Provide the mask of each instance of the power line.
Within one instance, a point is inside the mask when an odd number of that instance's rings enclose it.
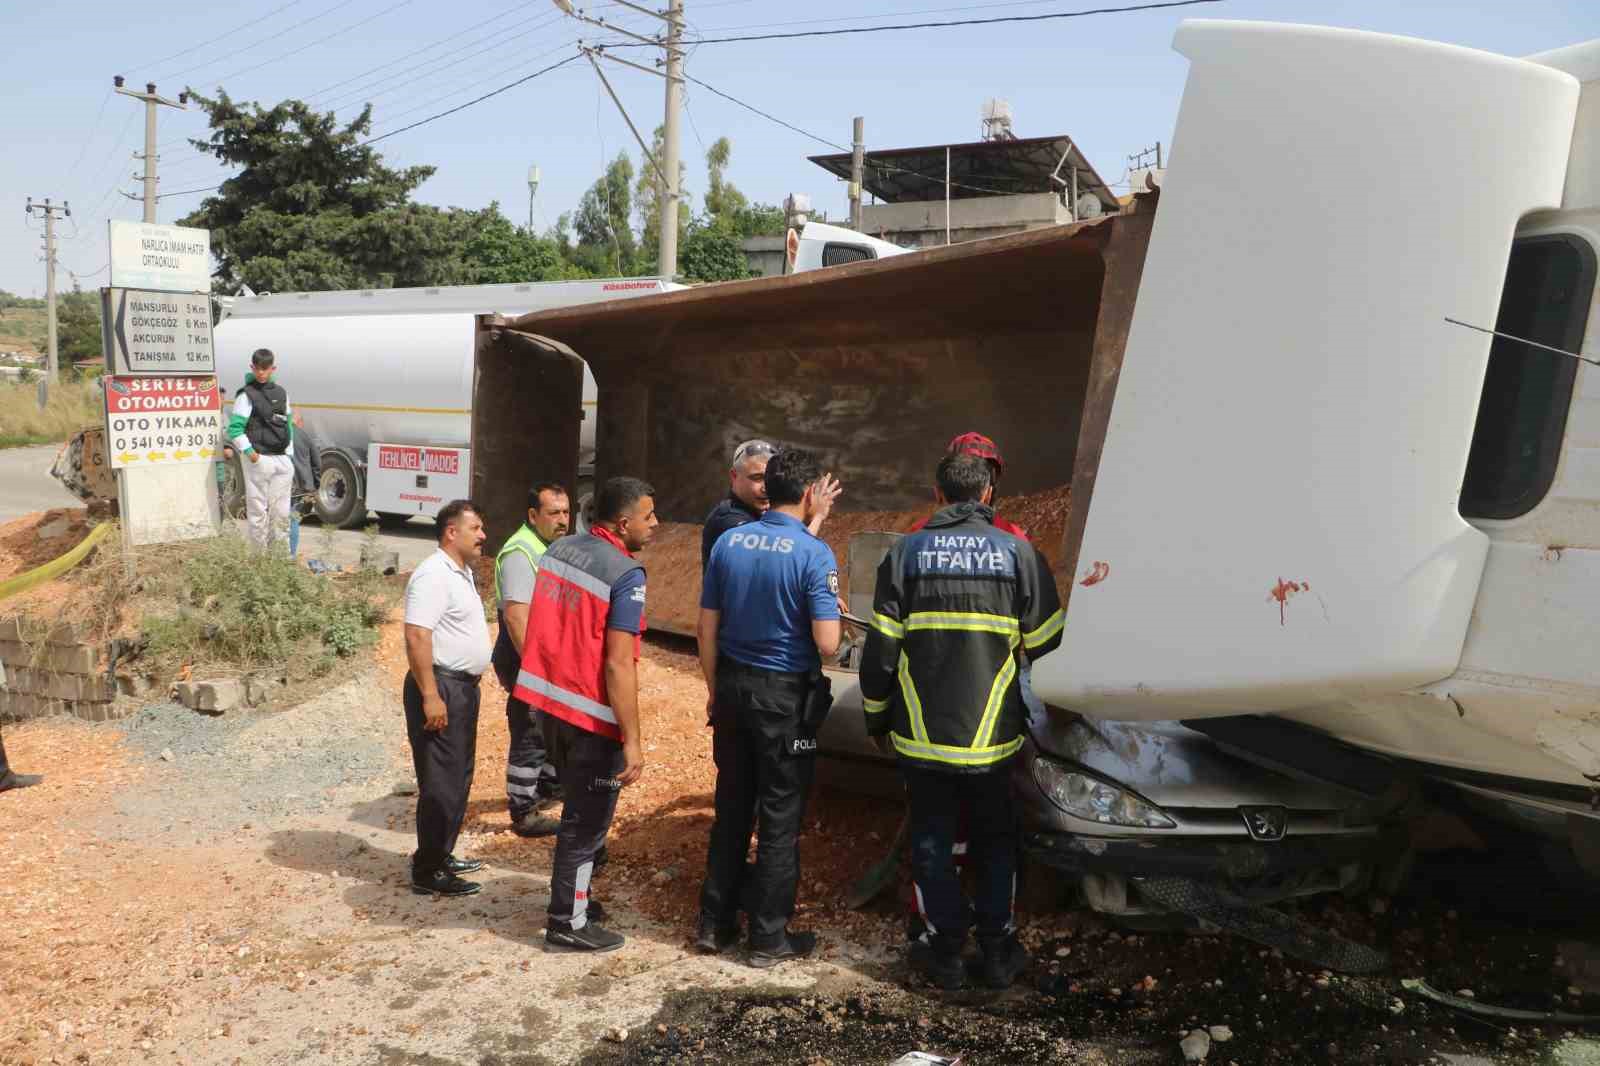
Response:
[[[578,60],[582,55],[575,54],[466,102],[403,127],[362,141],[355,147],[364,147],[452,115]],[[221,188],[220,184],[172,192],[160,195],[157,199],[190,195],[215,191]]]
[[[160,76],[156,81],[162,81],[183,77],[212,65],[229,59],[293,32],[298,29],[327,17],[353,4],[357,0],[342,0],[321,13],[295,23],[261,39],[219,56],[212,57],[197,65]]]
[[[834,142],[796,126],[718,89],[686,72],[684,72],[685,79],[739,106],[790,130],[815,141],[842,151],[849,152],[851,148]]]
[[[1109,7],[1033,15],[998,16],[990,18],[924,22],[782,33],[702,38],[689,42],[695,45],[839,36],[922,29],[963,27],[1009,23],[1030,23],[1116,13],[1125,13],[1184,7],[1222,2],[1222,0],[1165,0],[1160,2],[1118,7]],[[622,44],[613,47],[650,47],[645,45]]]
[[[89,131],[81,145],[78,153],[68,171],[69,175],[77,174],[79,165],[83,159],[99,128],[109,102],[114,92],[109,86],[105,92]]]
[[[363,19],[333,31],[299,47],[273,57],[255,65],[216,79],[218,85],[257,71],[285,59],[295,56],[384,17],[401,8],[416,2],[416,0],[399,0],[399,1]]]
[[[1006,8],[1030,6],[1038,7],[1047,4],[1058,4],[1062,0],[1003,0],[996,3],[974,4],[970,3],[943,7],[882,11],[870,14],[851,16],[837,16],[763,23],[713,27],[703,32],[714,33],[793,26],[856,22],[893,17],[973,11],[990,11]]]
[[[364,78],[371,74],[390,68],[410,58],[423,54],[524,9],[524,5],[519,4],[443,39],[433,42],[366,71],[309,94],[305,99],[312,100]],[[527,20],[512,25],[523,25],[527,21],[532,21],[541,16],[535,16]]]
[[[401,128],[364,141],[361,146],[366,146],[443,118],[477,104],[573,62],[582,57],[575,54],[530,74],[457,106]]]
[[[235,27],[217,36],[159,60],[144,64],[144,66],[158,66],[192,53],[226,38],[236,33],[267,20],[279,13],[304,1],[305,0],[289,0],[289,1],[259,17]]]
[[[783,120],[719,89],[685,72],[684,78],[741,107],[803,136],[840,151],[851,152],[851,148],[810,132]],[[866,168],[881,173],[898,173],[910,175],[932,183],[992,195],[1011,195],[1015,190],[998,189],[952,180],[947,183],[943,176],[932,176],[901,166],[869,158],[865,162]]]

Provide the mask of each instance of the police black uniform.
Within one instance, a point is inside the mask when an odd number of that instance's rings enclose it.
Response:
[[[759,520],[727,531],[717,542],[705,572],[701,607],[720,612],[713,712],[713,754],[718,773],[697,946],[706,951],[722,950],[736,939],[738,911],[746,909],[751,963],[760,966],[809,953],[815,942],[811,934],[788,932],[799,879],[798,836],[814,770],[816,722],[805,722],[807,703],[819,685],[824,686],[811,622],[839,619],[837,566],[832,551],[795,517],[772,509]],[[751,832],[759,822],[757,860],[747,876],[745,863]]]

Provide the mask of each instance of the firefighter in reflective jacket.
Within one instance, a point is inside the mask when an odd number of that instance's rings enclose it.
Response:
[[[975,455],[951,454],[938,465],[936,495],[940,509],[922,530],[904,536],[885,557],[877,573],[873,616],[859,673],[868,733],[896,753],[905,778],[910,809],[915,899],[927,931],[911,948],[911,962],[942,988],[955,989],[965,984],[964,946],[975,916],[984,984],[1007,988],[1028,964],[1012,929],[1017,839],[1008,765],[1023,745],[1026,712],[1018,679],[1021,666],[1058,647],[1065,619],[1047,560],[1026,541],[993,526],[991,467]],[[976,898],[970,907],[962,894],[950,853],[962,804],[971,811],[969,863],[976,873]]]

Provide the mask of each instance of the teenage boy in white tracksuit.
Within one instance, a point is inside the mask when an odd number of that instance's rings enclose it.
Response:
[[[244,476],[248,540],[257,547],[283,541],[287,535],[290,502],[293,491],[292,441],[293,435],[292,413],[285,390],[272,379],[275,369],[274,353],[265,348],[256,350],[251,357],[252,369],[237,393],[227,431],[228,439],[239,455]]]

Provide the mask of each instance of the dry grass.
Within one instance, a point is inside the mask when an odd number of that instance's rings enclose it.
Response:
[[[103,422],[103,402],[98,384],[92,380],[59,384],[51,389],[49,405],[41,411],[37,404],[37,383],[18,384],[0,383],[0,447],[62,442],[81,428]]]
[[[41,354],[40,340],[45,334],[47,328],[45,308],[30,308],[8,307],[0,316],[0,352],[16,351],[33,354]]]

